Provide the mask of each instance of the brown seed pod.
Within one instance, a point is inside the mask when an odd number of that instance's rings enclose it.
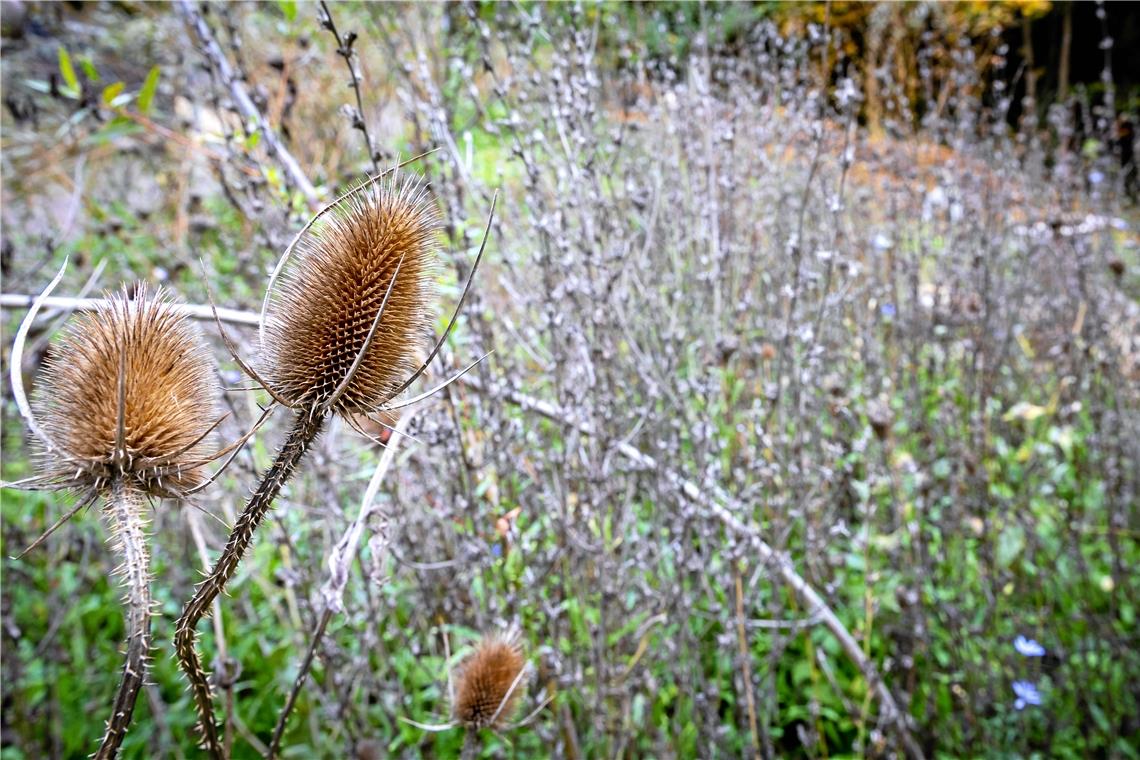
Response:
[[[79,503],[23,552],[28,552],[81,509],[101,499],[113,545],[123,561],[117,569],[125,587],[127,641],[123,672],[95,759],[115,758],[129,725],[145,675],[150,644],[151,601],[149,555],[146,538],[148,497],[180,497],[206,481],[202,469],[209,459],[204,442],[211,429],[217,388],[209,352],[192,324],[158,291],[151,294],[144,284],[137,286],[133,299],[125,288],[119,296],[109,296],[100,308],[71,321],[44,367],[31,406],[25,398],[20,372],[23,347],[38,308],[63,275],[63,269],[35,302],[18,331],[12,352],[12,392],[36,440],[39,475],[18,485],[50,489],[76,489]]]
[[[508,723],[525,689],[522,682],[526,663],[516,636],[489,635],[482,638],[475,651],[457,667],[454,689],[453,719],[468,729],[501,728]]]
[[[281,284],[268,307],[263,352],[266,380],[278,396],[295,407],[308,408],[333,401],[332,411],[370,413],[387,400],[417,368],[417,357],[431,326],[430,305],[434,297],[433,277],[437,256],[438,213],[422,185],[410,178],[401,180],[387,178],[346,199],[321,220],[298,242],[293,263],[283,274]]]
[[[207,454],[205,440],[214,420],[217,388],[210,353],[196,328],[170,304],[161,288],[152,294],[144,284],[138,286],[132,299],[125,288],[120,295],[108,297],[105,307],[73,319],[46,363],[32,403],[44,431],[58,450],[42,443],[38,456],[42,473],[66,486],[106,488],[117,478],[130,487],[152,496],[177,497],[203,482]]]
[[[181,667],[190,682],[206,751],[216,759],[226,756],[213,715],[212,690],[196,648],[196,626],[228,583],[280,490],[291,477],[331,413],[341,413],[352,425],[353,415],[388,413],[426,397],[434,391],[396,403],[389,403],[423,374],[452,328],[484,251],[494,211],[494,200],[478,255],[450,322],[432,350],[421,360],[423,347],[430,332],[433,273],[436,264],[438,215],[424,187],[411,178],[396,180],[396,167],[389,173],[368,180],[320,211],[296,236],[272,273],[263,304],[260,335],[264,372],[260,374],[246,366],[226,339],[234,359],[281,404],[296,414],[290,432],[235,523],[222,554],[186,605],[175,627],[175,649]]]

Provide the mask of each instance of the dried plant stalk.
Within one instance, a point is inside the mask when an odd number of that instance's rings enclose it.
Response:
[[[46,365],[33,404],[27,405],[20,375],[20,358],[30,325],[49,290],[62,277],[63,269],[29,311],[13,345],[13,392],[37,443],[38,475],[20,485],[78,492],[79,504],[29,547],[29,551],[85,506],[102,497],[113,545],[123,560],[116,571],[122,576],[125,593],[127,640],[123,672],[96,758],[115,758],[130,724],[137,697],[144,681],[150,644],[150,569],[146,535],[148,498],[184,496],[206,482],[202,467],[213,458],[206,455],[204,441],[214,426],[209,423],[217,391],[209,353],[192,324],[160,292],[150,293],[144,284],[105,301],[102,307],[74,321]]]
[[[431,275],[436,257],[435,234],[439,218],[423,187],[415,181],[377,178],[318,214],[319,223],[296,241],[296,259],[283,276],[279,295],[267,294],[270,306],[262,349],[266,366],[266,388],[275,399],[295,410],[296,417],[289,435],[245,507],[212,571],[186,605],[176,627],[175,648],[181,666],[190,681],[205,747],[214,758],[224,756],[213,714],[211,687],[196,652],[196,627],[231,578],[273,501],[319,434],[329,412],[374,414],[384,411],[408,377],[418,376],[415,359],[430,328]]]
[[[112,534],[123,561],[117,570],[123,577],[126,590],[126,653],[121,680],[112,708],[103,742],[95,758],[113,758],[125,735],[133,714],[134,707],[146,673],[146,659],[150,650],[150,610],[152,605],[150,588],[149,553],[146,540],[146,500],[144,494],[117,481],[106,504],[105,511],[110,521]]]

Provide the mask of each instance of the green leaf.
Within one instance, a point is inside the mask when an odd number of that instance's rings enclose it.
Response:
[[[91,82],[97,82],[100,80],[100,76],[92,60],[88,56],[84,56],[79,61],[87,79]]]
[[[60,73],[65,85],[77,94],[80,88],[79,81],[72,63],[71,58],[65,48],[61,46],[58,50],[58,57]]]
[[[160,73],[159,66],[155,66],[150,69],[141,89],[138,96],[138,107],[140,112],[144,114],[148,113],[151,107],[152,101],[156,91]]]
[[[1097,704],[1089,704],[1089,711],[1097,725],[1105,735],[1111,735],[1113,726],[1103,711]]]
[[[295,0],[278,0],[278,6],[281,11],[287,20],[291,22],[296,19],[297,12],[297,8]]]
[[[125,84],[122,82],[116,82],[104,88],[102,92],[102,102],[106,105],[110,106],[114,100],[125,88]]]
[[[1135,625],[1136,617],[1135,609],[1131,604],[1123,603],[1120,608],[1120,619],[1124,622],[1128,629],[1132,629]]]

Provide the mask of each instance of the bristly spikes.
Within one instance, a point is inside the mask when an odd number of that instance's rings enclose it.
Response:
[[[110,760],[117,757],[119,748],[130,724],[138,694],[145,680],[150,644],[150,623],[152,603],[149,584],[150,580],[149,555],[146,539],[146,525],[147,521],[145,496],[117,480],[107,498],[106,514],[111,523],[111,533],[117,551],[123,561],[114,571],[122,576],[126,593],[124,600],[127,611],[127,629],[126,656],[120,683],[100,748],[93,757],[97,760]]]
[[[38,299],[21,326],[13,350],[14,391],[20,410],[38,440],[39,476],[30,483],[80,490],[80,501],[27,549],[34,548],[78,511],[101,497],[110,522],[113,544],[122,561],[115,571],[123,577],[127,623],[126,661],[96,760],[117,758],[145,678],[149,654],[152,605],[146,530],[148,496],[182,496],[204,480],[206,439],[217,423],[212,423],[218,391],[210,355],[195,327],[172,307],[161,291],[150,293],[145,285],[138,285],[133,299],[126,288],[97,310],[72,321],[46,361],[31,406],[25,401],[18,375],[22,346],[43,295]],[[62,268],[45,295],[63,274]]]
[[[315,409],[328,403],[331,411],[369,413],[388,397],[417,366],[415,359],[432,322],[433,273],[437,264],[438,212],[422,185],[413,179],[387,178],[343,200],[302,238],[268,309],[264,347],[265,375],[277,393],[295,407]]]
[[[46,447],[39,456],[43,473],[74,484],[101,486],[119,477],[145,493],[158,496],[177,496],[203,480],[202,462],[206,449],[205,439],[214,418],[217,388],[211,357],[195,326],[173,308],[161,290],[152,293],[143,285],[138,285],[133,299],[126,292],[109,297],[105,307],[78,317],[65,329],[64,336],[47,360],[33,401],[40,422],[52,441],[67,455],[62,458]]]
[[[522,681],[526,665],[521,648],[515,636],[490,635],[483,638],[474,652],[461,663],[456,676],[453,715],[456,722],[470,729],[501,728],[508,723],[524,691]]]

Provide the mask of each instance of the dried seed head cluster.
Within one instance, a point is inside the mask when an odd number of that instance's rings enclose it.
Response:
[[[161,289],[152,293],[139,284],[132,299],[126,290],[108,297],[104,307],[74,319],[47,361],[33,401],[41,426],[60,451],[44,446],[38,456],[43,474],[63,486],[89,486],[101,491],[116,477],[150,495],[177,496],[203,482],[206,457],[203,442],[210,429],[215,408],[216,384],[210,354],[197,329],[172,306]]]
[[[431,326],[432,276],[436,260],[438,214],[423,186],[414,180],[386,179],[346,199],[299,241],[294,262],[283,275],[282,283],[267,312],[264,350],[266,380],[283,400],[305,409],[329,401],[366,348],[351,378],[331,407],[334,411],[370,413],[386,401],[417,368],[416,357]]]
[[[474,652],[459,665],[455,678],[454,719],[460,724],[471,729],[500,728],[508,722],[524,690],[522,674],[526,664],[521,648],[515,636],[490,635],[483,638]]]

